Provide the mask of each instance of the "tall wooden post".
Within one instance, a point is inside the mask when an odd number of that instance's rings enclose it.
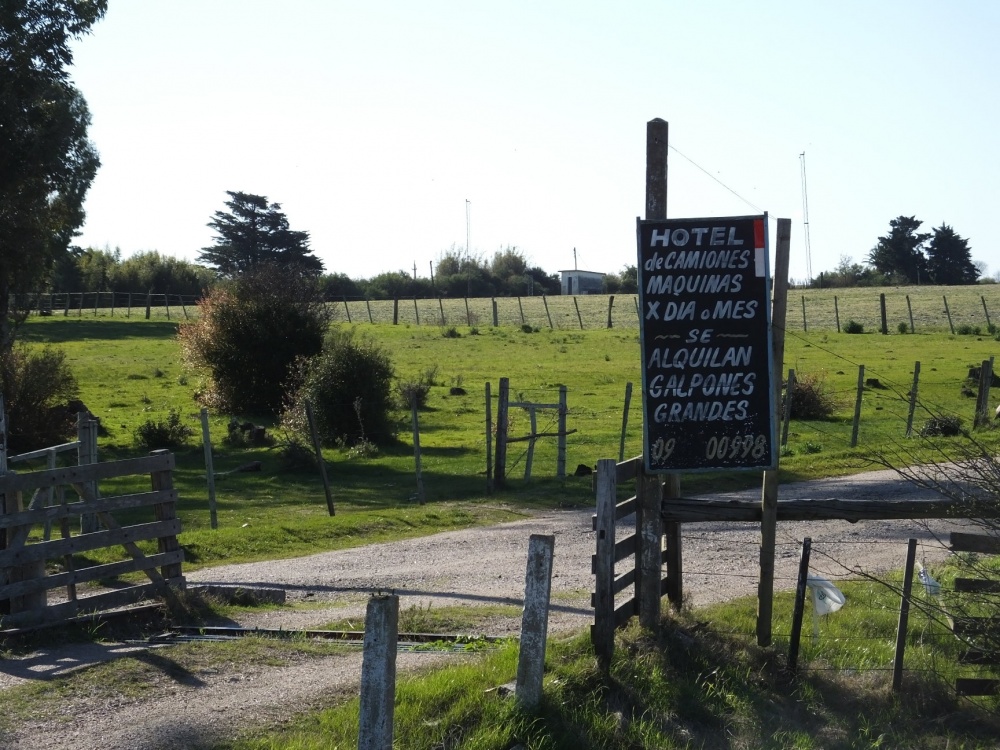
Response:
[[[78,417],[78,465],[85,465],[98,463],[97,448],[97,422],[90,419],[86,412],[79,412]],[[100,530],[96,514],[92,513],[81,514],[81,533],[91,533]],[[98,497],[98,488],[96,480],[90,480],[84,483],[84,487],[91,497]]]
[[[537,707],[541,701],[543,681],[553,558],[555,537],[535,534],[530,535],[525,584],[525,592],[515,693],[516,699],[523,707],[530,709]]]
[[[208,492],[209,496],[210,524],[212,529],[218,529],[217,515],[216,495],[213,454],[210,432],[208,410],[203,407],[200,412],[205,460]]]
[[[486,478],[487,484],[486,488],[487,494],[491,494],[493,490],[493,431],[492,416],[491,387],[489,382],[485,382],[485,407],[486,411],[485,416],[486,426]]]
[[[567,400],[567,387],[563,384],[559,389],[559,401],[557,425],[558,436],[557,441],[557,477],[561,479],[566,476],[567,416],[568,411]]]
[[[909,399],[909,405],[906,432],[906,437],[911,437],[915,409],[918,398],[918,392],[920,369],[920,362],[916,360],[914,368],[914,376]]]
[[[499,489],[504,487],[506,479],[506,463],[509,391],[509,378],[500,378],[499,385],[497,414],[495,448],[494,486]]]
[[[626,383],[621,433],[618,462],[624,461],[624,456],[626,435],[633,385],[631,381]]]
[[[638,606],[638,613],[641,626],[654,631],[658,630],[661,613],[661,584],[663,556],[661,550],[664,524],[662,518],[663,484],[659,475],[646,473],[644,466],[640,466],[636,490],[636,518],[637,532],[640,544],[637,554],[636,567],[635,596]]]
[[[904,570],[904,579],[897,630],[896,646],[893,667],[893,679],[892,686],[893,692],[899,692],[901,688],[907,630],[912,588],[917,540],[911,537],[908,541],[907,555]]]
[[[779,472],[777,468],[763,472],[761,538],[759,560],[758,602],[756,632],[758,645],[765,647],[771,644],[774,588],[774,566]],[[791,219],[778,219],[772,294],[772,353],[773,367],[780,373],[783,365],[791,228]],[[781,382],[778,376],[773,384],[775,406],[780,402]]]
[[[864,379],[864,373],[865,367],[862,363],[859,368],[854,415],[852,429],[852,433],[850,445],[853,449],[857,444],[860,424],[861,411],[863,399]]]
[[[151,489],[155,491],[168,491],[173,489],[172,469],[173,463],[171,459],[171,468],[151,473]],[[167,521],[176,519],[176,501],[156,503],[153,507],[154,516],[157,521]],[[162,566],[160,570],[162,577],[169,583],[175,579],[182,579],[182,565],[179,561]],[[182,549],[175,534],[167,537],[159,537],[158,542],[158,551],[162,553],[175,552]],[[161,449],[150,452],[151,456],[169,454],[169,450]]]
[[[369,600],[366,613],[360,695],[358,750],[385,750],[393,746],[393,738],[399,606],[398,596],[379,594]]]
[[[596,552],[594,560],[595,588],[594,606],[595,620],[591,635],[599,665],[605,672],[610,666],[614,650],[615,618],[614,583],[615,509],[617,493],[617,481],[615,461],[611,459],[601,459],[597,461],[596,482],[597,525],[596,530]]]

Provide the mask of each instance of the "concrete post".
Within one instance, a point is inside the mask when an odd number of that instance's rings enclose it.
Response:
[[[554,546],[554,536],[530,535],[525,584],[525,592],[515,693],[517,701],[525,708],[531,709],[537,707],[541,700],[545,656]]]
[[[376,595],[368,601],[365,623],[360,701],[359,737],[358,750],[390,750],[393,746],[393,732],[399,599],[397,595]]]

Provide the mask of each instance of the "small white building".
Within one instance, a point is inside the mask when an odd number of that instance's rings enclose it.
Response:
[[[561,286],[561,294],[568,295],[602,294],[604,285],[604,273],[575,270],[560,270]]]

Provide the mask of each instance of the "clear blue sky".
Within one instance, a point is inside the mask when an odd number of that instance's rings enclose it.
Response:
[[[125,256],[146,249],[192,260],[213,236],[206,224],[232,189],[261,194],[282,205],[294,229],[307,230],[328,271],[363,277],[416,267],[420,277],[451,246],[465,247],[468,228],[473,253],[486,257],[511,244],[548,272],[578,267],[611,273],[635,262],[635,218],[644,211],[645,122],[659,116],[670,123],[668,215],[676,218],[759,214],[793,219],[791,277],[807,277],[800,153],[805,152],[813,275],[833,268],[844,255],[862,262],[892,218],[904,213],[923,220],[925,231],[946,222],[970,241],[973,258],[1000,272],[1000,254],[991,233],[997,206],[1000,45],[1000,4],[985,0],[857,2],[552,2],[344,2],[337,0],[111,0],[107,17],[75,47],[73,77],[92,109],[91,135],[104,162],[86,201],[88,218],[77,244],[121,249]]]

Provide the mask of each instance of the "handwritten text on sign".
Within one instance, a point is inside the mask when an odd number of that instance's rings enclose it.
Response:
[[[773,468],[776,464],[769,309],[770,293],[766,216],[638,222],[638,257],[644,417],[644,453],[648,472],[675,472],[720,469]]]

